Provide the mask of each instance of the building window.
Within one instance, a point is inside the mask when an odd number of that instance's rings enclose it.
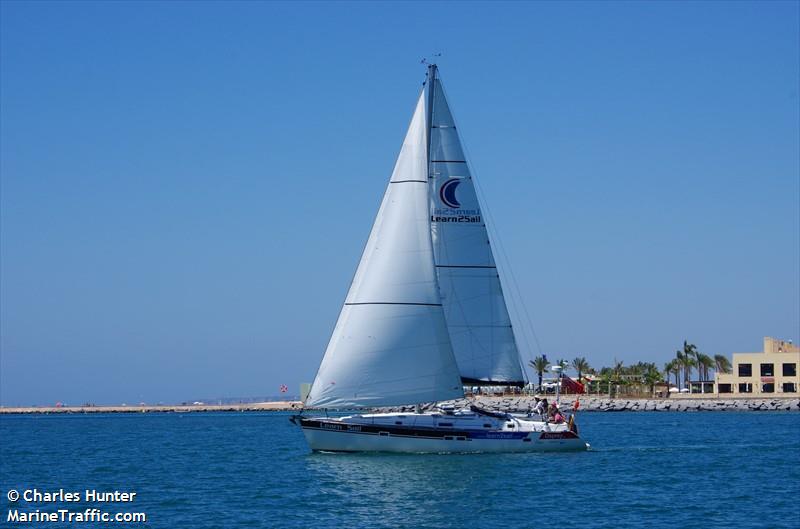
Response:
[[[774,364],[770,363],[762,363],[760,366],[761,376],[774,376]]]
[[[785,382],[787,383],[783,383],[783,392],[786,393],[796,393],[797,391],[797,387],[795,383],[789,382]]]
[[[762,386],[762,392],[765,393],[774,393],[775,389],[775,387],[774,383],[764,383]]]
[[[732,384],[719,384],[719,393],[732,393]]]
[[[752,384],[748,383],[741,383],[738,385],[738,389],[739,393],[751,393],[752,391]]]
[[[738,367],[738,376],[741,377],[751,377],[752,375],[752,364],[747,363],[749,364],[739,364]]]
[[[797,374],[796,364],[794,363],[784,363],[782,367],[782,372],[783,376],[796,376]]]

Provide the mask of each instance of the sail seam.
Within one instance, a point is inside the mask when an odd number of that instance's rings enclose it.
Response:
[[[441,302],[438,304],[432,303],[424,303],[402,302],[349,302],[344,305],[402,305],[425,306],[442,306]]]
[[[514,327],[510,324],[497,324],[493,325],[491,324],[483,325],[469,324],[459,325],[453,324],[449,324],[449,327],[454,328],[510,328]]]
[[[388,182],[391,184],[400,183],[408,183],[412,182],[421,183],[429,183],[425,180],[400,180],[396,181],[392,181]]]
[[[438,268],[465,268],[486,269],[496,269],[497,267],[493,265],[434,265]]]

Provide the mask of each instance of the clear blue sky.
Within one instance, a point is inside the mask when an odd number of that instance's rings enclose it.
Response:
[[[1,153],[0,404],[164,402],[215,396],[274,395],[282,382],[296,393],[298,384],[313,379],[392,168],[424,74],[419,58],[438,51],[444,83],[543,350],[552,357],[585,355],[596,368],[617,360],[665,362],[686,338],[708,354],[758,350],[765,334],[798,341],[800,321],[800,131],[798,2],[543,3],[138,3],[1,2],[0,101]]]

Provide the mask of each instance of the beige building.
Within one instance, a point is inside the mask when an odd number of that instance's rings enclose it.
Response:
[[[721,396],[762,397],[777,396],[800,396],[800,348],[789,341],[784,341],[768,337],[764,337],[764,352],[754,353],[733,353],[732,373],[715,373],[715,393]]]

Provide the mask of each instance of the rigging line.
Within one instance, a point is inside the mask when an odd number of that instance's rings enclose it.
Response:
[[[518,319],[523,323],[520,327],[521,333],[520,337],[524,345],[529,352],[531,351],[530,329],[524,324],[526,323],[532,328],[530,321],[526,322],[522,320],[522,311],[518,308],[521,303],[521,295],[517,284],[515,278],[512,278],[512,282],[517,289],[515,293],[514,289],[509,292],[508,300],[509,299],[516,315]],[[500,257],[507,269],[509,266],[509,259],[499,238],[498,232],[494,225],[494,220],[488,207],[485,208],[490,219],[491,232],[498,241],[498,246],[501,252]],[[483,193],[482,188],[478,187],[484,206],[486,205],[485,193]],[[523,374],[527,379],[527,375],[522,359],[518,357],[520,362]],[[538,348],[538,340],[534,334],[534,338]],[[500,284],[501,294],[503,290],[501,280]],[[477,186],[480,186],[479,180],[476,179]]]
[[[541,346],[530,316],[529,312],[522,296],[520,288],[498,230],[496,226],[496,222],[487,201],[485,193],[478,178],[477,179],[473,173],[472,178],[474,180],[489,221],[487,228],[494,237],[500,250],[503,263],[503,268],[508,270],[513,288],[509,293],[516,312],[521,320],[523,312],[527,321],[523,320],[523,323],[527,323],[527,327],[522,325],[523,332],[522,337],[528,345],[528,349],[530,352],[530,343],[528,333],[532,335],[538,351],[541,356],[542,352]],[[463,134],[462,137],[462,149],[466,158],[471,161],[469,164],[475,174],[475,170],[464,143]],[[522,307],[523,311],[519,311],[517,303]]]
[[[509,293],[508,299],[509,299],[515,315],[517,316],[517,321],[521,321],[520,316],[521,312],[518,306],[518,301],[512,289]],[[528,333],[522,324],[520,336],[522,343],[528,352],[531,350],[531,341]],[[521,365],[521,371],[525,374],[525,367],[520,355],[518,353],[517,358]],[[509,320],[513,322],[511,319],[511,315],[509,313]],[[500,288],[502,292],[502,283],[500,283]],[[512,322],[512,335],[514,328]],[[528,376],[524,374],[523,376]]]
[[[470,348],[471,357],[474,365],[476,357],[475,344],[484,354],[480,357],[489,357],[490,363],[493,367],[495,365],[494,350],[486,350],[481,340],[474,338],[473,347]],[[524,366],[518,352],[517,357],[517,362],[523,378],[527,378]],[[464,308],[462,304],[463,300],[460,296],[456,296],[455,304],[460,312],[464,315]],[[490,328],[490,335],[489,340],[491,344],[495,343],[495,327]],[[530,350],[530,346],[528,336],[523,332],[521,337],[526,345],[527,349]],[[487,276],[486,278],[489,282],[490,291],[494,291],[494,277]],[[491,245],[490,243],[486,245],[487,256],[493,262]],[[469,170],[470,165],[463,161],[459,162],[465,163],[467,168],[466,175],[471,181],[473,178]],[[510,300],[517,314],[520,313],[516,306],[516,301],[512,295]],[[497,287],[500,295],[503,295],[502,285],[497,275],[498,281]],[[490,317],[493,321],[493,316],[495,308],[494,305],[490,305]],[[514,341],[515,349],[519,350],[516,343],[516,339],[512,333],[512,341]],[[448,243],[446,237],[443,241],[446,251]],[[464,153],[463,146],[459,140],[458,145]],[[449,168],[448,168],[441,172],[451,173]],[[468,327],[468,331],[471,335],[474,331]],[[508,318],[511,324],[510,315],[505,311]],[[445,98],[443,85],[441,88]],[[486,230],[485,224],[480,225]],[[454,120],[451,112],[450,117]],[[447,174],[451,178],[454,176]],[[454,130],[458,127],[453,126]]]
[[[505,268],[507,268],[515,291],[523,310],[532,334],[534,338],[540,356],[542,352],[540,343],[534,327],[533,326],[532,319],[522,296],[520,288],[509,259],[501,238],[497,229],[495,220],[487,204],[485,193],[479,181],[476,180],[477,187],[482,198],[487,211],[487,215],[491,222],[491,227],[490,231],[492,231],[500,249],[503,257]]]
[[[515,288],[526,317],[528,325],[535,341],[538,350],[540,355],[542,354],[539,340],[534,328],[531,317],[520,291],[519,286],[512,268],[495,223],[494,218],[488,206],[483,188],[480,184],[479,179],[475,178],[475,166],[472,162],[465,144],[465,140],[462,133],[460,140],[465,159],[470,163],[466,164],[472,169],[471,174],[472,179],[476,182],[476,187],[480,194],[492,227],[492,231],[500,249],[513,284]],[[457,126],[452,111],[451,112],[453,123]],[[526,373],[523,365],[523,374],[527,377]],[[444,88],[442,85],[442,90],[444,93]]]
[[[473,325],[465,325],[466,333],[470,335],[471,339],[471,345],[469,349],[470,358],[472,366],[478,365],[476,360],[487,359],[492,370],[497,367],[495,349],[491,346],[496,343],[495,329],[494,325],[489,327],[489,349],[484,345],[484,341],[476,333],[477,326]],[[481,296],[465,297],[457,294],[451,286],[457,277],[449,274],[451,288],[448,296],[451,300],[451,308],[460,312],[463,321],[467,323],[471,320],[467,316],[464,302],[472,299],[476,299]],[[449,262],[449,243],[453,243],[452,237],[441,237],[441,244],[444,252],[447,256]],[[492,296],[494,281],[494,276],[472,276],[472,279],[483,279],[487,280],[490,293],[488,297]],[[486,250],[488,259],[487,262],[494,262],[492,255],[491,245],[487,243]],[[490,320],[494,322],[494,314],[495,308],[494,304],[489,304],[490,316]],[[453,177],[449,168],[443,168],[439,175],[445,174],[449,178]],[[443,98],[446,102],[443,85],[440,83],[439,87],[442,91]],[[500,295],[502,296],[502,285],[499,284],[499,275],[498,278],[498,286]],[[468,239],[472,237],[466,235],[454,240]],[[472,180],[469,170],[469,166],[467,163],[467,177]],[[442,226],[440,230],[447,231],[450,229],[448,226]],[[523,366],[521,370],[523,378],[525,376],[525,371]],[[459,147],[463,149],[460,140],[458,143]],[[519,355],[517,353],[517,361],[520,362]],[[450,112],[450,118],[453,119],[452,112]],[[452,327],[448,326],[449,331],[452,331]],[[466,161],[459,161],[459,163],[466,163]],[[486,229],[485,224],[480,226]],[[455,125],[452,130],[456,130]],[[437,130],[437,134],[441,133]],[[455,333],[451,332],[451,336]],[[522,337],[527,340],[525,336]]]

